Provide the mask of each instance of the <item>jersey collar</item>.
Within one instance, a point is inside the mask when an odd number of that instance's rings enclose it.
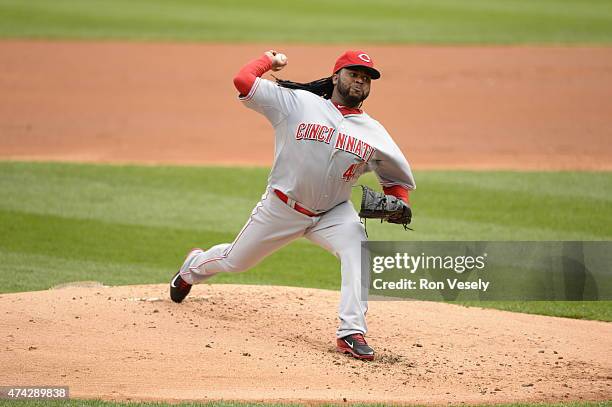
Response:
[[[352,108],[337,104],[332,102],[332,103],[340,112],[343,116],[349,115],[352,114],[362,114],[363,112],[361,109],[357,108]]]

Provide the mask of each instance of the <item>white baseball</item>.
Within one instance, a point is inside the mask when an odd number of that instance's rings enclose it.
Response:
[[[284,54],[271,51],[270,51],[272,62],[272,70],[275,71],[279,71],[285,67],[287,63],[287,58]]]
[[[281,53],[277,53],[274,58],[275,58],[278,63],[282,65],[286,64],[287,60],[287,59],[286,55]]]

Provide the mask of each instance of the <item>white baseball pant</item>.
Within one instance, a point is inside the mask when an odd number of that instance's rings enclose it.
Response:
[[[361,242],[367,239],[364,228],[351,202],[344,202],[318,217],[310,217],[295,210],[282,201],[269,188],[254,209],[245,225],[232,243],[219,244],[189,259],[190,267],[182,267],[181,277],[190,284],[195,284],[220,272],[243,272],[254,266],[270,254],[300,237],[305,237],[335,255],[341,261],[341,297],[338,311],[340,322],[337,332],[339,338],[355,333],[365,334],[367,330],[365,315],[367,311],[367,301],[361,299],[367,297],[367,292],[361,293]]]

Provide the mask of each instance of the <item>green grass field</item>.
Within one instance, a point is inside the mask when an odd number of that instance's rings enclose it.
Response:
[[[136,407],[238,407],[259,407],[263,404],[257,403],[221,402],[191,403],[179,403],[175,404],[150,402],[144,403],[117,403],[94,400],[41,401],[14,401],[0,400],[0,407],[18,406],[31,407],[44,407],[48,406],[55,407],[111,407],[115,406]],[[487,405],[479,405],[479,407],[535,407],[539,406],[554,407],[607,407],[612,405],[612,402],[604,401],[606,402],[583,402],[561,403],[539,404],[514,403]],[[302,404],[280,404],[266,403],[265,406],[270,407],[278,407],[305,406]],[[382,407],[386,404],[351,404],[352,406],[361,407]],[[340,404],[330,404],[320,404],[321,407],[340,406]],[[460,405],[464,407],[469,407],[470,405],[464,404]]]
[[[14,401],[0,400],[0,407],[10,407],[14,406],[33,407],[44,407],[48,406],[55,407],[111,407],[115,406],[136,407],[241,407],[261,407],[263,404],[258,403],[218,402],[194,403],[179,403],[175,404],[150,402],[144,403],[118,403],[95,400],[78,400],[56,401]],[[554,407],[607,407],[612,405],[612,402],[574,402],[572,403],[532,404],[520,403],[515,403],[488,405],[479,405],[479,407],[535,407],[539,406]],[[266,403],[265,406],[270,407],[278,407],[305,406],[302,404],[280,404]],[[382,407],[386,404],[351,404],[352,406],[361,407]],[[320,404],[321,407],[341,406],[339,404],[330,404]],[[461,404],[464,407],[469,407],[469,405]]]
[[[45,289],[64,282],[94,280],[111,285],[157,283],[166,283],[188,249],[232,241],[265,189],[268,169],[259,168],[171,167],[0,162],[0,293]],[[612,173],[575,172],[525,173],[511,172],[427,171],[416,173],[418,192],[413,195],[414,231],[405,232],[400,226],[368,222],[370,240],[611,240],[612,233]],[[248,272],[215,277],[214,283],[240,283],[300,286],[335,290],[339,288],[339,266],[336,258],[302,238],[276,253]],[[478,303],[472,305],[579,318],[612,320],[611,302],[522,302]],[[376,188],[375,178],[369,174],[361,180]],[[357,205],[361,195],[357,187],[352,198]]]
[[[612,3],[608,0],[387,0],[374,2],[362,0],[310,1],[303,0],[288,2],[277,0],[258,1],[240,0],[174,0],[103,0],[0,0],[0,37],[25,38],[119,39],[245,42],[356,43],[510,44],[523,43],[593,43],[606,44],[612,42]]]

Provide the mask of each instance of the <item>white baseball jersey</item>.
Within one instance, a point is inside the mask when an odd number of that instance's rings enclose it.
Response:
[[[382,186],[400,185],[410,190],[415,189],[415,182],[409,165],[401,151],[381,124],[365,113],[343,116],[331,101],[307,91],[284,88],[269,80],[257,78],[248,95],[240,98],[246,106],[264,115],[275,128],[275,152],[274,163],[269,178],[270,187],[280,190],[307,209],[317,213],[327,211],[339,204],[350,199],[352,187],[363,173],[371,170],[375,172]]]

